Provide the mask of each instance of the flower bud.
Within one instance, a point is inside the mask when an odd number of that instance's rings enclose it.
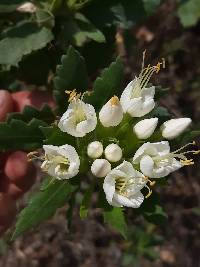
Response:
[[[117,96],[113,96],[102,108],[100,111],[99,116],[100,121],[104,127],[109,127],[116,126],[122,121],[123,117],[123,112],[122,107],[119,100]]]
[[[172,119],[165,122],[163,124],[161,127],[162,135],[165,138],[170,140],[175,138],[184,132],[189,125],[191,124],[192,120],[189,118],[180,118],[176,119]]]
[[[140,121],[135,125],[134,124],[133,130],[136,135],[139,139],[146,139],[150,137],[153,133],[156,128],[158,122],[158,118],[153,118],[149,119],[145,119]]]
[[[110,161],[111,162],[115,162],[119,161],[122,157],[122,149],[116,144],[113,143],[111,144],[106,147],[104,152],[106,159]]]
[[[23,13],[35,13],[36,11],[36,7],[33,3],[29,2],[26,2],[24,3],[18,7],[17,8],[16,10]]]
[[[105,159],[96,159],[93,163],[91,167],[91,171],[94,176],[99,177],[105,177],[111,170],[111,164]]]
[[[93,141],[95,142],[91,142],[88,146],[87,149],[87,153],[89,157],[94,159],[97,158],[101,157],[101,156],[103,153],[103,147],[102,143],[98,141]]]

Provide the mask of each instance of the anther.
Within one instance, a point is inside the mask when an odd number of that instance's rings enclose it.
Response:
[[[114,96],[110,99],[111,105],[116,106],[119,104],[119,98],[116,96]]]

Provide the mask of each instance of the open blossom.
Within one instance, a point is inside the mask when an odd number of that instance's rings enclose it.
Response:
[[[68,107],[67,111],[65,112],[61,118],[59,123],[58,126],[61,130],[61,131],[66,132],[71,135],[77,137],[82,137],[86,135],[88,133],[94,130],[97,124],[97,119],[94,107],[92,105],[84,103],[82,100],[78,99],[73,99],[75,100],[72,100]]]
[[[133,164],[138,164],[140,165],[140,169],[143,174],[151,178],[158,178],[167,176],[169,174],[185,165],[188,165],[189,162],[185,156],[184,153],[178,153],[182,148],[179,150],[172,152],[170,152],[170,147],[168,141],[161,141],[163,142],[152,143],[148,142],[142,145],[136,152],[133,158]],[[176,158],[180,159],[181,160],[177,160]]]
[[[189,118],[180,118],[176,119],[172,119],[165,122],[163,124],[161,127],[162,132],[162,136],[167,139],[170,140],[175,138],[184,132],[191,123],[193,121]]]
[[[104,127],[107,127],[116,126],[122,121],[123,117],[123,110],[119,100],[117,96],[114,96],[104,105],[100,111],[99,116],[100,121]]]
[[[126,207],[138,208],[143,203],[144,197],[142,193],[140,192],[143,187],[146,187],[147,180],[145,176],[141,173],[133,168],[132,163],[125,161],[115,168],[105,177],[103,187],[104,191],[106,195],[106,198],[109,204],[117,207],[128,206]]]
[[[80,164],[80,160],[78,155],[74,147],[70,146],[72,145],[65,145],[61,146],[45,145],[43,146],[45,153],[44,160],[41,166],[42,169],[50,175],[60,180],[64,179],[68,179],[73,177],[77,175],[79,171]]]
[[[139,139],[146,139],[150,137],[154,132],[158,123],[158,118],[149,118],[151,119],[146,119],[139,121],[135,126],[134,124],[133,130],[136,135]]]
[[[155,92],[155,88],[154,86],[148,87],[147,86],[150,79],[153,73],[155,72],[157,73],[160,69],[160,64],[159,62],[157,66],[148,67],[143,69],[142,70],[139,76],[140,77],[135,77],[135,79],[129,83],[123,92],[120,99],[121,104],[124,111],[128,113],[131,117],[141,117],[145,115],[151,111],[154,107],[155,105],[154,98]]]

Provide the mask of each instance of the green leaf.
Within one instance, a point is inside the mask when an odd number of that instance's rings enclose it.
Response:
[[[46,126],[46,123],[42,121],[36,119],[32,119],[28,124],[20,120],[13,120],[9,123],[6,122],[0,123],[0,150],[2,151],[18,149],[27,150],[32,150],[41,147],[43,142],[43,137],[42,133],[39,128],[39,126]]]
[[[120,58],[119,58],[114,62],[107,68],[103,70],[101,77],[97,78],[94,84],[94,89],[93,93],[89,96],[85,96],[85,101],[95,106],[96,110],[100,109],[111,97],[115,95],[120,96],[121,92],[121,88],[123,75],[123,68],[122,63]]]
[[[18,66],[18,64],[21,60],[24,55],[28,55],[33,51],[35,51],[44,47],[54,38],[50,30],[44,27],[42,28],[38,27],[36,23],[25,21],[19,23],[15,26],[9,29],[8,31],[4,32],[4,38],[0,42],[0,64],[3,64],[11,66]]]
[[[85,219],[87,217],[88,211],[91,201],[92,194],[93,192],[94,187],[93,185],[89,187],[87,191],[86,191],[81,204],[80,209],[80,215],[81,219]]]
[[[148,15],[150,15],[154,13],[154,11],[155,13],[157,9],[161,2],[161,0],[143,0],[144,7]]]
[[[113,228],[121,233],[124,238],[127,239],[127,227],[123,211],[121,208],[113,207],[105,210],[104,209],[103,215],[104,213],[104,219],[105,223],[106,223],[112,228]]]
[[[198,0],[191,0],[184,2],[179,6],[178,11],[178,15],[183,26],[186,27],[190,27],[196,25],[200,17],[200,1]]]
[[[83,92],[87,90],[89,85],[88,80],[85,63],[83,57],[81,57],[79,53],[71,46],[67,49],[67,54],[62,56],[61,61],[61,65],[58,65],[56,70],[56,74],[54,80],[54,84],[55,88],[54,93],[59,109],[60,113],[63,113],[67,108],[68,104],[67,100],[67,96],[65,92],[67,90],[71,90],[75,89],[79,92]]]
[[[22,0],[1,0],[0,7],[0,13],[9,13],[15,11],[17,7],[26,2],[28,1]]]
[[[36,109],[35,107],[29,106],[25,106],[22,113],[21,112],[17,112],[9,113],[7,121],[9,122],[14,119],[23,120],[21,121],[28,122],[34,118],[41,120],[45,122],[50,123],[54,121],[55,120],[55,116],[49,106],[45,104],[40,110]]]
[[[30,199],[28,206],[21,212],[17,221],[15,231],[12,238],[13,240],[26,231],[31,229],[50,217],[55,213],[57,209],[65,205],[71,193],[75,190],[76,186],[72,186],[68,181],[63,181],[55,180],[55,182],[49,185],[45,191],[41,191]]]
[[[75,146],[76,141],[75,138],[70,135],[69,135],[66,133],[61,131],[57,126],[53,126],[43,127],[41,126],[40,128],[44,135],[46,139],[44,141],[45,144],[57,145],[58,146],[62,145],[69,144],[73,146]]]
[[[144,216],[148,221],[157,225],[163,225],[167,222],[168,218],[167,214],[165,212],[161,206],[159,205],[155,205],[155,209],[153,213],[149,212],[146,212],[144,215]]]

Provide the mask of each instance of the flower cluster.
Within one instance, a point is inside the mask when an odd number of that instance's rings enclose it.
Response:
[[[70,103],[67,110],[60,119],[58,126],[62,132],[75,137],[77,145],[76,148],[68,144],[60,146],[44,145],[44,149],[45,153],[41,167],[45,172],[58,179],[69,179],[76,176],[80,172],[81,166],[82,158],[86,159],[89,167],[86,171],[89,171],[96,177],[102,178],[104,193],[109,204],[118,207],[125,206],[135,208],[139,208],[145,198],[149,197],[152,192],[151,188],[155,183],[155,178],[160,178],[164,177],[186,165],[190,165],[194,164],[193,160],[186,157],[188,153],[198,153],[199,151],[184,151],[187,145],[175,151],[171,152],[169,141],[182,134],[191,123],[191,118],[180,118],[168,120],[161,125],[159,123],[159,119],[155,117],[149,118],[151,112],[155,106],[155,86],[148,86],[149,81],[153,73],[159,72],[161,63],[159,63],[155,66],[150,66],[143,68],[139,76],[129,83],[122,93],[120,99],[114,95],[101,109],[97,115],[94,107],[90,104],[84,102],[84,97],[76,94],[76,91],[71,91],[69,99]],[[144,198],[145,187],[148,191]]]

